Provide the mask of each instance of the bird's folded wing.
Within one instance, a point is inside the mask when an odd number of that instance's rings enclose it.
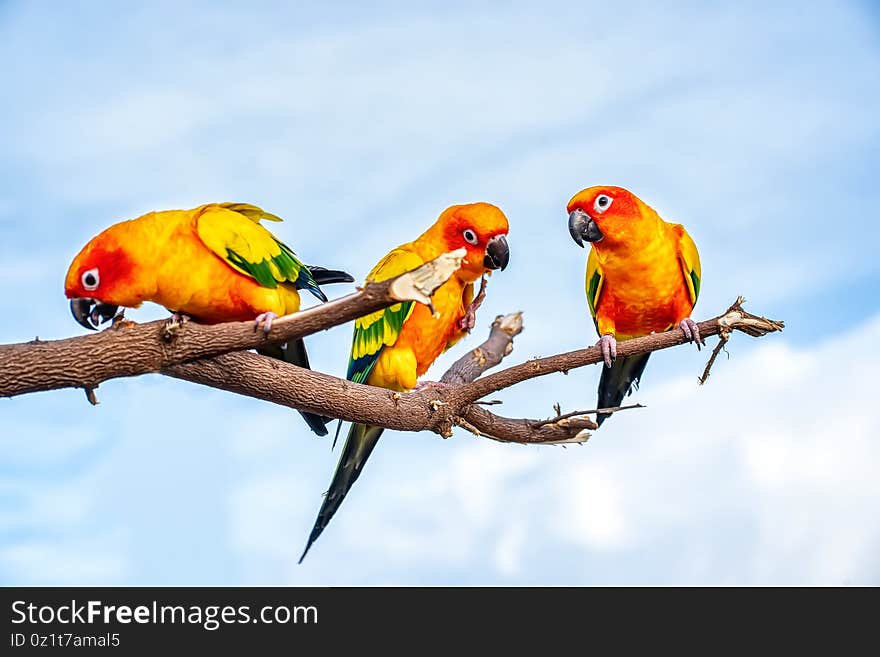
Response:
[[[258,207],[246,204],[223,203],[202,206],[196,218],[198,236],[208,248],[238,271],[255,279],[261,286],[274,289],[280,284],[292,284],[298,289],[307,289],[325,302],[326,298],[318,286],[308,268],[304,266],[291,249],[276,238],[258,222],[262,219],[281,221],[278,217],[264,212]]]
[[[375,365],[383,348],[395,343],[404,324],[411,314],[414,307],[414,302],[409,301],[395,304],[389,307],[361,317],[356,320],[347,375],[348,379],[358,383],[364,383]],[[383,258],[367,276],[367,281],[383,281],[420,267],[424,262],[420,256],[404,247],[398,247]]]

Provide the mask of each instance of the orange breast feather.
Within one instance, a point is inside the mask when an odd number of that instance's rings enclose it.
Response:
[[[602,260],[603,286],[596,310],[596,319],[600,334],[611,333],[620,340],[668,330],[690,315],[694,305],[691,299],[674,243],[670,241],[652,245],[650,248],[618,258],[611,254]]]
[[[384,348],[366,382],[372,385],[397,390],[409,390],[415,387],[417,378],[426,372],[436,359],[461,333],[458,323],[465,313],[464,295],[466,287],[472,286],[461,281],[456,275],[437,290],[431,300],[440,317],[435,319],[426,305],[416,304],[411,314],[403,325],[395,343]]]

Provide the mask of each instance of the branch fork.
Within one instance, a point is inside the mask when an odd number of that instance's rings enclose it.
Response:
[[[738,296],[737,300],[732,304],[724,314],[717,319],[719,330],[719,341],[713,350],[702,374],[698,379],[700,385],[704,385],[710,374],[711,369],[717,357],[722,350],[726,350],[726,345],[733,330],[739,330],[753,337],[761,337],[771,332],[782,331],[785,325],[783,321],[771,320],[762,316],[757,316],[743,310],[742,305],[745,301],[744,296]]]
[[[430,305],[430,297],[460,266],[465,250],[445,254],[415,270],[385,281],[368,283],[357,293],[274,320],[270,333],[254,332],[252,321],[205,325],[192,321],[174,326],[170,341],[164,336],[170,329],[164,320],[139,325],[125,319],[100,333],[62,340],[0,345],[0,396],[10,397],[31,392],[76,387],[85,389],[92,404],[97,401],[93,391],[106,380],[155,372],[309,412],[404,431],[432,431],[448,438],[457,425],[478,436],[502,442],[567,445],[586,442],[597,425],[588,414],[636,408],[640,405],[564,413],[557,407],[556,416],[543,420],[504,417],[486,410],[485,397],[530,379],[602,362],[602,352],[596,347],[531,360],[482,376],[512,352],[514,338],[523,331],[522,312],[495,317],[486,341],[457,360],[439,381],[444,385],[408,393],[397,393],[348,381],[246,351],[261,346],[302,338],[406,300]],[[783,329],[785,323],[746,313],[741,296],[723,315],[699,324],[700,335],[721,337],[700,381],[705,381],[714,359],[735,329],[757,338]],[[619,358],[671,347],[687,342],[683,332],[677,329],[618,343]]]

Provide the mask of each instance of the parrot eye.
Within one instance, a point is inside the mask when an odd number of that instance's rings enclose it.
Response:
[[[613,201],[611,197],[605,194],[600,194],[596,199],[594,205],[596,211],[601,213],[608,209],[611,205]]]
[[[463,236],[466,242],[475,246],[478,242],[478,238],[475,232],[471,229],[467,229],[463,232]]]
[[[99,285],[100,280],[99,275],[98,268],[94,268],[84,272],[81,277],[81,281],[84,288],[89,291],[94,291]]]

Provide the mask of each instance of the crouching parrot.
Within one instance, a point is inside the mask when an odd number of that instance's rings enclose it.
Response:
[[[445,210],[433,225],[415,240],[392,249],[368,274],[367,281],[382,281],[412,270],[445,253],[464,247],[467,254],[457,272],[434,292],[432,302],[437,314],[433,315],[427,306],[410,302],[399,303],[356,320],[347,375],[348,380],[398,391],[408,391],[417,387],[417,378],[425,373],[439,355],[458,341],[474,326],[474,313],[482,301],[482,293],[474,299],[474,282],[486,273],[506,267],[509,260],[508,221],[500,209],[488,202],[453,206]],[[332,518],[361,472],[382,433],[383,428],[354,423],[350,429],[329,489],[323,501],[300,562]]]
[[[617,340],[638,337],[679,327],[688,339],[700,346],[701,342],[698,326],[690,317],[700,291],[701,267],[696,245],[682,225],[666,222],[650,207],[626,189],[612,186],[595,186],[580,191],[568,203],[569,231],[573,240],[582,248],[585,242],[591,242],[586,271],[586,289],[588,304],[598,332],[605,362],[598,388],[598,408],[617,407],[633,387],[637,387],[650,354],[616,358]],[[600,425],[610,415],[599,413],[596,420]]]
[[[274,318],[300,309],[299,290],[306,289],[322,301],[328,300],[318,285],[339,282],[354,282],[346,272],[304,266],[291,249],[281,242],[260,224],[260,220],[281,221],[278,217],[252,205],[237,203],[204,204],[194,209],[154,212],[111,226],[90,241],[73,260],[66,277],[65,290],[74,318],[84,327],[92,329],[114,317],[119,307],[139,307],[143,301],[152,301],[181,316],[205,323],[252,320],[268,332]],[[308,368],[308,358],[302,339],[291,343],[257,350],[264,354]],[[315,433],[326,436],[328,418],[303,412],[304,419]]]

